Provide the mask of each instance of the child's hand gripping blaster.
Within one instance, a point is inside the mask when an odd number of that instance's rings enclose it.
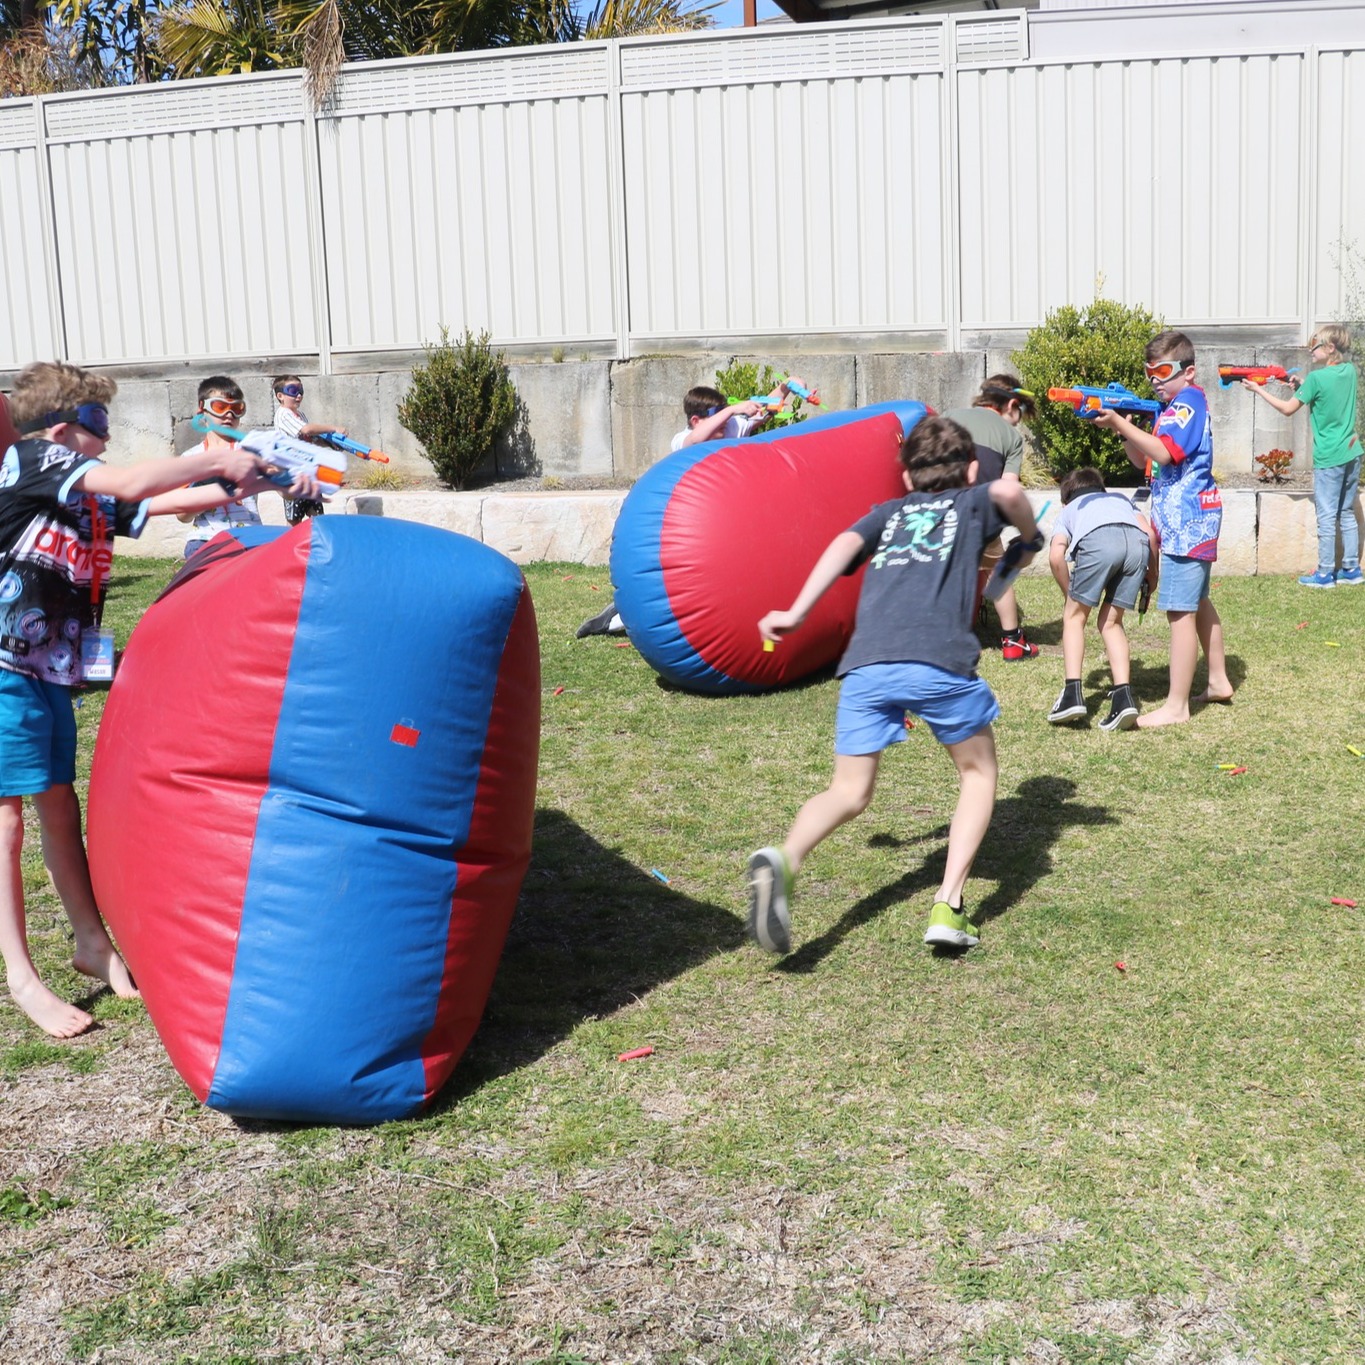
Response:
[[[1220,387],[1228,388],[1243,380],[1247,380],[1261,387],[1270,379],[1288,382],[1290,376],[1299,373],[1298,368],[1288,369],[1278,366],[1267,365],[1265,366],[1219,366]]]
[[[322,498],[328,498],[340,487],[347,468],[347,459],[344,452],[289,437],[274,429],[243,431],[214,424],[205,413],[198,413],[190,423],[196,431],[217,433],[239,444],[241,448],[277,468],[278,472],[270,477],[271,482],[287,491],[301,473],[318,480]]]
[[[1040,528],[1033,539],[1027,541],[1021,536],[1012,541],[1004,551],[984,589],[983,596],[989,601],[997,601],[1012,584],[1022,570],[1024,555],[1039,552],[1045,546],[1043,533]],[[1046,503],[1042,511],[1046,511]]]
[[[1083,419],[1091,419],[1103,410],[1112,410],[1124,415],[1154,419],[1164,408],[1159,401],[1143,399],[1115,380],[1104,387],[1077,386],[1066,388],[1049,388],[1047,395],[1050,401],[1067,404]]]

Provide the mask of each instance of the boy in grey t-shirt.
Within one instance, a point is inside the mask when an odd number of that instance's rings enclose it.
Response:
[[[838,578],[866,564],[854,633],[838,669],[842,681],[836,725],[836,757],[830,786],[804,804],[781,846],[759,849],[749,861],[749,934],[765,949],[782,954],[790,950],[789,895],[804,858],[834,830],[863,811],[872,799],[882,750],[905,739],[906,713],[918,715],[947,749],[960,775],[960,792],[950,832],[945,869],[924,941],[934,946],[966,948],[979,942],[962,900],[967,877],[994,810],[997,770],[992,724],[1000,710],[989,687],[975,672],[980,647],[971,629],[981,549],[1011,521],[1036,551],[1042,544],[1026,495],[1018,484],[1002,480],[970,487],[976,449],[970,433],[953,420],[935,416],[921,421],[904,440],[901,455],[908,495],[879,506],[827,546],[789,609],[767,613],[757,625],[763,640],[776,644],[801,625],[811,608]]]
[[[1055,725],[1088,715],[1081,687],[1085,628],[1091,609],[1099,607],[1097,622],[1112,674],[1109,714],[1099,725],[1105,731],[1132,729],[1140,711],[1131,693],[1129,648],[1123,624],[1124,612],[1139,602],[1145,580],[1148,590],[1154,585],[1160,550],[1150,524],[1124,494],[1106,491],[1100,471],[1087,466],[1067,473],[1059,484],[1063,510],[1054,526],[1049,555],[1052,572],[1066,599],[1063,618],[1064,686],[1047,717]]]

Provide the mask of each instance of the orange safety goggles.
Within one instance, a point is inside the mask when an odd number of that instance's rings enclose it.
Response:
[[[209,398],[203,401],[203,410],[216,419],[224,420],[243,417],[246,410],[246,402],[239,400],[230,400],[219,398]]]
[[[1185,364],[1174,361],[1164,361],[1154,364],[1145,364],[1144,368],[1147,379],[1159,382],[1167,382],[1178,373],[1187,368]]]

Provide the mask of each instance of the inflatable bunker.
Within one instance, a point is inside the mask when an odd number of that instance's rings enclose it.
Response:
[[[286,532],[258,527],[218,536],[188,563],[135,629],[107,702],[94,755],[88,807],[89,860],[96,894],[176,1069],[201,1101],[237,1117],[369,1124],[422,1109],[447,1079],[480,1020],[529,858],[539,743],[539,653],[533,606],[520,569],[468,537],[416,524],[365,516],[325,516]]]
[[[748,439],[715,441],[677,451],[651,467],[634,485],[623,504],[614,529],[610,564],[617,608],[637,650],[663,678],[687,689],[715,693],[755,692],[789,683],[838,659],[851,634],[862,573],[837,582],[812,611],[801,629],[770,652],[763,650],[756,623],[768,611],[790,605],[827,543],[877,504],[905,491],[898,454],[903,437],[931,410],[919,402],[898,402],[815,418]]]

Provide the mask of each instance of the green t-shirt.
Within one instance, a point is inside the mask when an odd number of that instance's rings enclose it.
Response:
[[[1357,370],[1353,364],[1342,362],[1312,371],[1299,386],[1295,394],[1309,409],[1314,444],[1313,463],[1315,468],[1329,468],[1345,464],[1361,454],[1361,447],[1356,435]]]
[[[976,443],[1001,454],[1004,464],[1004,472],[1021,476],[1024,445],[1022,433],[993,409],[983,406],[951,410],[943,414],[966,428]]]

